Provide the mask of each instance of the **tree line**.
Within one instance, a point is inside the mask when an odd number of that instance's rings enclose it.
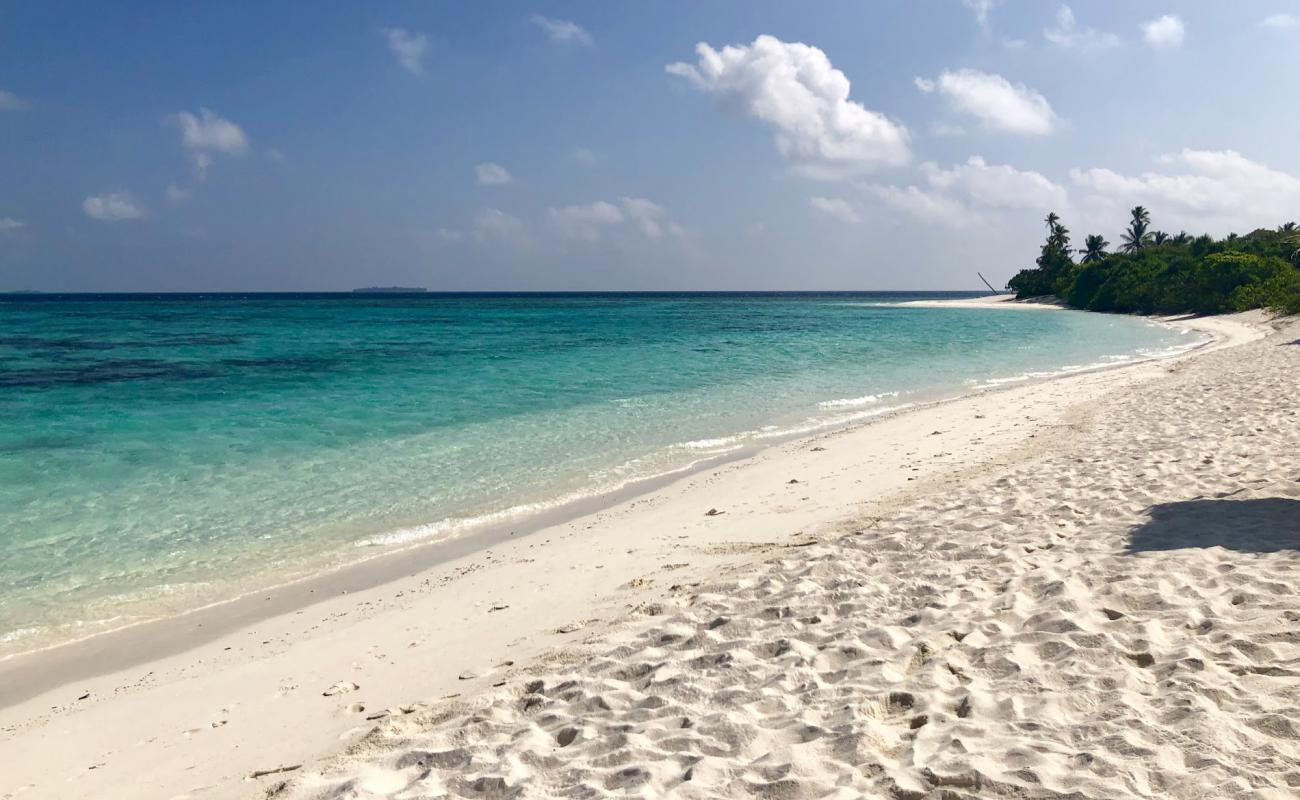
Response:
[[[1137,205],[1116,251],[1102,235],[1086,235],[1083,248],[1072,248],[1070,233],[1054,211],[1046,216],[1047,237],[1033,268],[1021,270],[1006,285],[1018,298],[1055,296],[1076,307],[1100,311],[1148,313],[1218,313],[1264,307],[1288,313],[1300,313],[1300,233],[1295,222],[1288,222],[1273,229],[1259,229],[1244,235],[1231,234],[1219,240],[1207,235],[1193,237],[1185,232],[1173,234],[1153,229],[1149,210]]]

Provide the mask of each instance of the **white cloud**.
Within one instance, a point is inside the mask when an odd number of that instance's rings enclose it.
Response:
[[[642,198],[620,197],[620,203],[629,219],[647,238],[658,239],[665,235],[682,236],[685,232],[681,226],[668,220],[666,210],[661,206],[647,199]]]
[[[1072,10],[1068,5],[1061,5],[1057,12],[1056,25],[1044,30],[1044,36],[1050,42],[1059,46],[1071,49],[1090,50],[1111,48],[1119,45],[1120,41],[1118,36],[1112,33],[1099,31],[1095,29],[1079,27]]]
[[[11,92],[0,89],[0,111],[17,111],[27,109],[27,103],[19,97]]]
[[[693,86],[716,97],[723,109],[755,118],[775,129],[777,148],[799,171],[814,178],[840,178],[875,167],[903,165],[910,159],[907,128],[849,98],[850,82],[819,48],[800,43],[787,43],[765,34],[749,45],[728,45],[717,51],[704,42],[697,44],[698,64],[674,63],[665,67],[669,73],[689,80]]]
[[[548,209],[547,216],[552,229],[562,237],[596,242],[601,236],[601,228],[624,222],[624,215],[617,206],[605,201],[596,201],[586,205],[574,205]]]
[[[571,21],[548,18],[540,15],[536,15],[531,18],[531,22],[545,32],[551,42],[558,44],[573,44],[587,46],[592,46],[594,41],[590,34],[580,26]]]
[[[945,71],[935,80],[917,77],[914,82],[923,93],[938,92],[946,96],[955,108],[978,119],[989,129],[1024,135],[1044,135],[1050,133],[1056,124],[1057,118],[1048,101],[1038,92],[1022,84],[1013,84],[1001,75],[985,73],[971,69]]]
[[[996,208],[1039,208],[1050,209],[1064,207],[1067,201],[1066,191],[1039,172],[1019,170],[1009,165],[991,165],[977,155],[969,158],[966,162],[945,171],[932,163],[921,164],[921,170],[930,186],[936,189],[961,194],[977,205]]]
[[[381,32],[385,37],[389,48],[396,58],[401,66],[413,75],[420,75],[423,71],[423,60],[428,47],[428,39],[424,34],[412,33],[402,28],[381,28]]]
[[[236,124],[220,117],[207,108],[200,108],[200,113],[198,117],[188,112],[179,112],[172,116],[172,120],[179,126],[182,134],[182,145],[187,149],[199,151],[215,151],[235,155],[243,154],[248,149],[248,140],[242,129]]]
[[[459,230],[439,227],[434,232],[434,236],[440,241],[452,243],[461,241],[465,238],[463,232]]]
[[[934,137],[958,137],[963,136],[967,133],[963,127],[946,123],[936,123],[931,126],[930,132]]]
[[[481,210],[475,217],[473,227],[473,236],[478,242],[500,241],[522,249],[531,245],[531,237],[525,224],[521,219],[495,208]]]
[[[180,186],[176,184],[168,184],[166,191],[167,198],[173,202],[179,202],[189,199],[192,195],[192,190],[188,188]]]
[[[600,157],[592,150],[584,147],[580,147],[574,149],[570,154],[571,158],[580,164],[587,166],[593,166],[599,163]]]
[[[1235,151],[1208,151],[1185,149],[1180,152],[1161,156],[1157,162],[1163,169],[1144,172],[1138,175],[1125,175],[1106,168],[1074,169],[1070,171],[1071,180],[1085,193],[1082,204],[1088,214],[1088,223],[1096,225],[1122,225],[1128,208],[1140,204],[1150,208],[1158,228],[1222,234],[1232,231],[1244,232],[1259,227],[1269,227],[1293,218],[1300,207],[1300,178],[1273,169],[1262,163],[1251,161]]]
[[[889,205],[927,222],[943,224],[955,228],[962,228],[971,225],[975,220],[970,210],[954,199],[937,192],[928,192],[913,185],[907,187],[872,185],[867,187],[870,192]]]
[[[181,129],[181,144],[189,153],[200,179],[204,177],[213,160],[212,154],[217,152],[237,156],[245,153],[249,145],[247,136],[238,125],[217,115],[207,108],[201,108],[198,117],[188,112],[179,112],[167,118]]]
[[[512,182],[513,178],[507,169],[496,163],[489,162],[478,164],[475,168],[478,184],[488,186],[503,185]]]
[[[868,190],[887,203],[914,216],[957,228],[968,227],[986,221],[989,212],[1026,209],[1043,210],[1062,210],[1069,204],[1066,190],[1040,173],[1018,169],[1009,165],[991,165],[976,154],[963,163],[946,170],[933,163],[923,163],[919,169],[927,187],[867,186]]]
[[[997,5],[1000,0],[962,0],[963,5],[974,12],[978,23],[981,29],[987,33],[990,29],[989,16],[992,9]]]
[[[861,219],[856,210],[847,201],[837,198],[829,198],[818,196],[809,197],[809,207],[821,213],[846,223],[855,224],[860,223]]]
[[[472,237],[479,242],[505,242],[519,248],[549,248],[563,251],[576,242],[592,244],[608,240],[612,243],[626,245],[636,240],[688,241],[688,231],[671,219],[666,209],[649,199],[623,196],[613,200],[596,200],[590,203],[548,208],[535,220],[521,219],[496,209],[486,209],[475,217]],[[442,241],[460,241],[460,232],[438,229],[434,235]]]
[[[105,221],[121,221],[139,219],[146,216],[146,212],[129,192],[112,192],[106,194],[86,197],[83,202],[83,208],[86,214],[94,219]]]
[[[4,217],[0,219],[0,233],[6,233],[16,231],[26,227],[26,223],[11,217]]]
[[[1300,28],[1300,17],[1286,13],[1277,13],[1269,16],[1260,21],[1260,25],[1272,29],[1285,31]]]
[[[1141,27],[1145,41],[1153,47],[1162,49],[1179,47],[1183,44],[1185,37],[1185,28],[1181,19],[1175,15],[1164,15],[1156,19],[1142,24]]]

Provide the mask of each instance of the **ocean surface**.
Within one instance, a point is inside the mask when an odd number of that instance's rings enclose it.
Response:
[[[0,295],[0,656],[217,600],[242,589],[371,555],[379,549],[462,532],[614,489],[762,442],[986,386],[1145,357],[1196,344],[1199,335],[1125,317],[1075,312],[906,307],[897,302],[967,294],[781,294],[357,295]]]

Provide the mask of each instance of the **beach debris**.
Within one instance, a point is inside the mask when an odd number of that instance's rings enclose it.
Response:
[[[710,517],[720,515],[726,513],[715,508],[710,508],[704,515]]]
[[[91,692],[87,689],[83,694],[76,698],[79,701],[88,699],[91,696]]]
[[[491,613],[508,609],[510,605],[506,604],[498,604],[490,607],[487,613]]]
[[[458,674],[458,680],[464,681],[473,679],[478,676],[473,671],[467,670]]]
[[[826,451],[826,448],[821,446],[816,446],[812,448],[811,447],[810,452],[822,452]]]
[[[262,777],[295,771],[302,768],[302,764],[293,764],[262,770],[255,770],[249,773],[247,777],[248,780],[254,780]]]
[[[788,481],[787,480],[787,484],[798,484],[799,480],[795,478],[793,478]]]
[[[360,688],[358,684],[347,681],[341,681],[335,683],[322,693],[322,696],[329,697],[349,693],[357,690]]]

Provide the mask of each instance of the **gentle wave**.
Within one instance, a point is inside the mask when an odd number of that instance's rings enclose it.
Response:
[[[886,398],[899,396],[900,392],[894,391],[892,392],[884,392],[877,394],[870,394],[859,397],[832,400],[819,403],[819,407],[826,408],[854,407],[874,404],[880,402]]]

